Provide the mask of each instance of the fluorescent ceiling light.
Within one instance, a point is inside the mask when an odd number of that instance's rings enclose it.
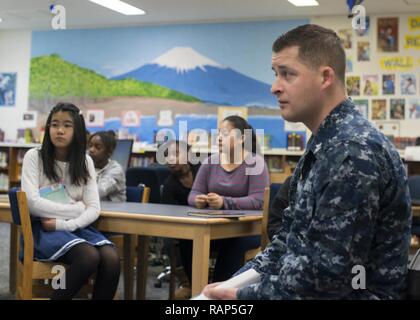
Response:
[[[112,10],[116,11],[125,15],[144,15],[145,11],[122,1],[118,0],[88,0],[90,1],[97,4],[105,7]]]
[[[291,3],[296,6],[317,6],[320,4],[315,0],[287,0]]]
[[[2,17],[1,19],[0,17],[0,24],[3,20]]]

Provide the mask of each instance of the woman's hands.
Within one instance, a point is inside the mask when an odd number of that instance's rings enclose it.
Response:
[[[205,208],[207,204],[211,209],[221,209],[223,208],[224,202],[223,197],[215,193],[208,193],[207,195],[201,194],[203,195],[197,195],[195,199],[196,207],[200,209]]]

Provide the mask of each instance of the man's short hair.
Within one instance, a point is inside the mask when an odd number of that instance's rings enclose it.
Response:
[[[323,65],[331,67],[335,72],[343,86],[345,83],[345,69],[346,65],[345,58],[345,52],[342,46],[341,41],[337,34],[333,30],[312,24],[307,24],[295,28],[278,37],[273,44],[272,49],[273,53],[277,53],[288,47],[297,46],[299,49],[299,57],[302,62],[311,67],[316,69]]]

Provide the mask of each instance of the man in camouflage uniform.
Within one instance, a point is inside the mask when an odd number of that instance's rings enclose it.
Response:
[[[278,98],[283,118],[290,121],[302,121],[313,133],[292,177],[290,189],[290,203],[284,214],[281,226],[271,244],[237,273],[253,268],[261,274],[261,282],[239,289],[219,289],[213,284],[206,287],[203,294],[215,299],[401,299],[405,289],[410,236],[411,210],[406,173],[398,153],[388,140],[356,110],[352,101],[347,98],[344,82],[345,64],[345,54],[338,37],[333,31],[314,25],[305,25],[292,30],[278,38],[273,45],[272,64],[276,77],[271,90]],[[355,276],[366,277],[355,284],[366,283],[366,287],[351,285]],[[366,274],[351,273],[364,268]]]

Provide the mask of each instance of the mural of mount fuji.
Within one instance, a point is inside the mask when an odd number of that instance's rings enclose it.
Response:
[[[168,88],[197,98],[206,103],[222,105],[255,107],[276,108],[277,104],[275,98],[270,91],[270,85],[242,74],[228,67],[222,65],[202,55],[190,47],[174,47],[151,62],[136,69],[112,78],[116,80],[127,79],[131,78],[140,81],[154,83]]]

